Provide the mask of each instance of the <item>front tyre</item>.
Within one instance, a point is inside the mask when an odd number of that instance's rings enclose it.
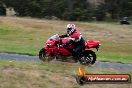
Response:
[[[39,59],[45,62],[48,62],[54,59],[54,57],[49,55],[46,50],[47,49],[42,48],[39,52]]]
[[[80,64],[85,65],[94,64],[96,60],[96,56],[95,52],[91,50],[86,50],[88,51],[84,51],[83,56],[81,56],[79,60]]]

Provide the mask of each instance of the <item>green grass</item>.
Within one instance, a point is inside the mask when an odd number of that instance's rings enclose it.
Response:
[[[70,66],[70,64],[52,64],[36,62],[24,62],[4,60],[0,60],[0,88],[54,88],[52,87],[59,88],[80,88],[80,86],[76,83],[75,76],[77,73],[78,75],[78,67],[80,66]],[[106,70],[98,69],[98,70],[94,68],[88,67],[84,70],[86,70],[88,74],[108,74],[106,73],[113,74],[130,74],[132,77],[132,72],[119,71],[112,69],[114,70]],[[99,84],[101,85],[95,84],[89,84],[81,87],[86,88],[89,86],[90,86],[90,88],[106,88],[111,88],[111,86],[114,88],[121,88],[128,87],[131,85],[129,84],[125,84],[120,86],[117,84]]]
[[[45,45],[45,41],[51,36],[54,34],[58,33],[59,34],[63,34],[66,32],[64,31],[63,31],[66,24],[70,22],[63,21],[41,20],[32,19],[18,18],[1,18],[0,25],[0,52],[14,53],[25,54],[34,55],[38,55],[39,50]],[[132,43],[131,39],[132,29],[131,31],[132,26],[123,26],[116,24],[113,25],[113,23],[93,23],[79,22],[75,22],[84,36],[88,39],[93,40],[97,40],[101,41],[102,46],[101,44],[100,50],[97,55],[98,57],[98,59],[96,60],[113,62],[128,63],[132,63]]]
[[[119,53],[105,52],[99,52],[97,55],[99,58],[98,57],[99,61],[108,62],[113,62],[124,63],[128,63],[132,64],[132,55],[128,54],[123,54],[125,53],[121,54],[123,53]]]
[[[32,31],[24,30],[20,28],[9,26],[7,26],[3,25],[5,26],[0,26],[0,41],[1,39],[0,44],[0,52],[5,52],[14,53],[18,53],[27,54],[36,55],[41,47],[43,42],[37,41],[37,39],[36,39],[37,37],[34,37],[33,34],[35,31]]]

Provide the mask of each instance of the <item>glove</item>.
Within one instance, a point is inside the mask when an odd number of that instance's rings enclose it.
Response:
[[[58,36],[61,38],[69,37],[68,36],[67,34],[66,34],[62,35]]]
[[[66,43],[62,45],[64,46],[62,47],[68,47],[67,43]]]
[[[61,35],[58,37],[63,38],[63,36]]]

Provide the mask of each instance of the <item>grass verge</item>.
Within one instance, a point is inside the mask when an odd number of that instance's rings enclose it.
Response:
[[[22,62],[14,61],[4,60],[0,60],[0,88],[54,88],[88,88],[86,87],[93,88],[112,88],[130,88],[131,85],[132,87],[132,84],[120,84],[122,85],[116,84],[90,84],[82,86],[80,86],[76,83],[75,76],[77,74],[79,66],[70,66],[70,64],[53,64],[34,62]],[[106,74],[108,73],[113,74],[111,73],[118,74],[118,73],[122,74],[126,73],[131,75],[132,77],[132,72],[120,72],[116,70],[110,70],[94,69],[90,67],[87,67],[87,73],[92,74],[90,73],[99,74]]]

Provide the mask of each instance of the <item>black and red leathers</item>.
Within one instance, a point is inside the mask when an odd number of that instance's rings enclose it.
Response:
[[[69,41],[64,45],[68,45],[71,41],[73,43],[74,47],[72,51],[73,51],[73,56],[77,56],[81,54],[80,53],[84,48],[85,50],[85,42],[83,38],[81,33],[76,29],[75,30],[71,32],[72,31],[67,30],[67,34],[62,35],[60,36],[61,38],[68,37],[69,37]]]

